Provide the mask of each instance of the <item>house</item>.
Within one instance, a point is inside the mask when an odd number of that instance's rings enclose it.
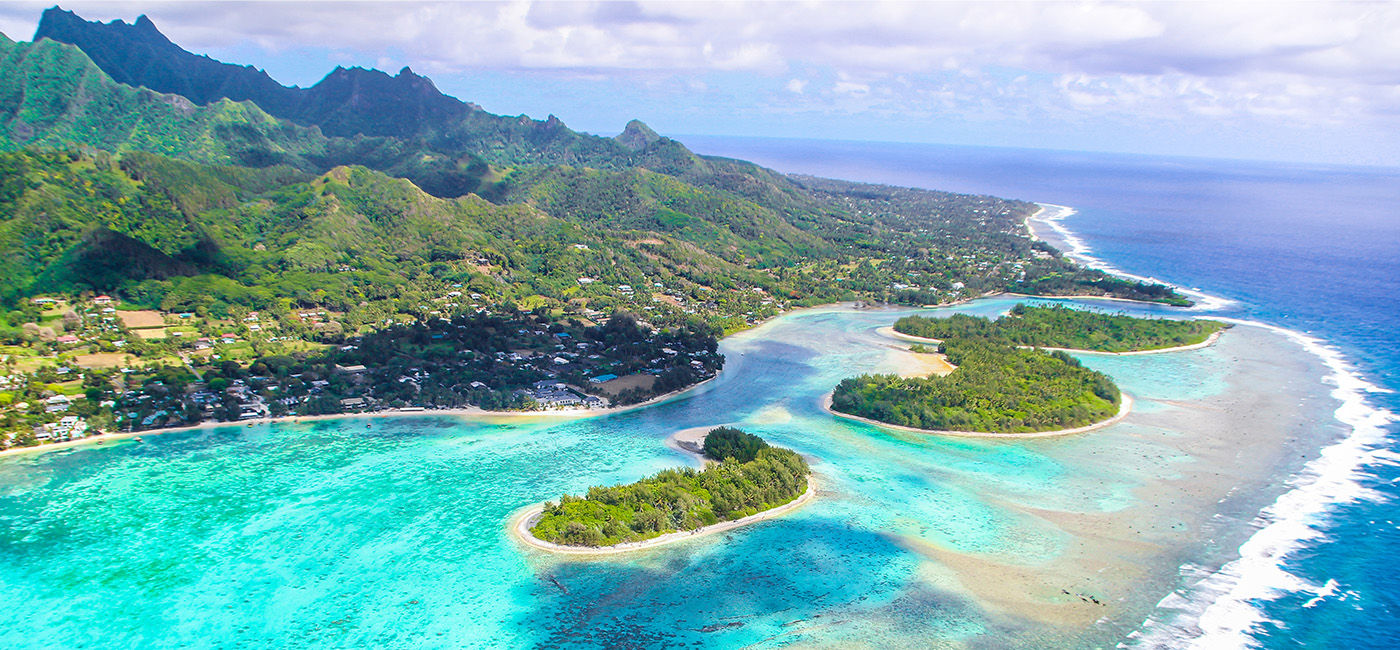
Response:
[[[78,416],[65,416],[58,422],[44,425],[44,429],[53,439],[62,440],[67,440],[84,437],[89,426],[84,419]]]
[[[68,410],[71,400],[69,397],[62,395],[55,395],[45,400],[46,407],[45,410],[49,413],[63,412]]]
[[[366,400],[363,398],[354,397],[356,398],[349,398],[341,399],[340,403],[343,409],[355,409],[364,408],[367,404]]]
[[[358,364],[346,366],[344,366],[337,364],[334,369],[338,372],[355,375],[359,375],[367,372],[366,366]]]
[[[93,298],[93,303],[97,305],[108,305],[114,302],[113,298],[107,295],[100,295]]]
[[[71,335],[65,335],[57,338],[55,342],[62,344],[74,344],[80,342],[80,340],[77,336]]]
[[[617,375],[609,373],[597,376],[589,379],[589,383],[601,384],[618,378]]]
[[[541,406],[547,408],[556,408],[570,406],[586,405],[598,398],[583,397],[569,389],[567,385],[557,380],[543,380],[535,383],[533,389],[516,391],[516,393],[528,396]]]

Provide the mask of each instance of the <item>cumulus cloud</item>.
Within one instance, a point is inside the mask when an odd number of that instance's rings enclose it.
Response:
[[[1400,3],[1336,3],[896,2],[465,2],[141,3],[80,1],[68,6],[91,19],[131,18],[145,12],[175,41],[197,52],[253,43],[271,52],[311,46],[403,61],[421,72],[443,75],[484,69],[589,74],[689,77],[740,72],[767,81],[774,98],[786,98],[782,110],[881,111],[917,116],[957,110],[994,119],[1089,119],[1105,115],[1167,121],[1195,119],[1270,119],[1288,123],[1395,120],[1400,69]],[[36,18],[43,4],[10,4],[0,9],[0,27],[8,31]]]

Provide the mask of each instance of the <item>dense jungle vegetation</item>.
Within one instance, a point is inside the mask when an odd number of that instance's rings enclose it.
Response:
[[[894,330],[908,335],[934,339],[984,338],[1020,346],[1064,348],[1105,352],[1127,352],[1177,347],[1200,343],[1227,327],[1225,323],[1209,320],[1176,320],[1134,317],[1123,314],[1112,314],[1073,308],[1061,305],[1035,306],[1020,303],[996,320],[960,314],[939,318],[908,316],[895,321]]]
[[[864,375],[840,381],[832,396],[832,409],[841,412],[896,425],[932,430],[1017,433],[1056,430],[1087,425],[1113,416],[1122,398],[1117,387],[1107,375],[1085,368],[1067,353],[1023,349],[985,339],[946,339],[939,348],[958,369],[945,377],[903,378],[896,375]]]
[[[539,539],[565,545],[597,547],[644,540],[670,532],[692,530],[723,521],[734,520],[788,503],[807,490],[808,464],[792,450],[769,446],[761,439],[733,429],[719,430],[723,442],[721,453],[734,453],[700,471],[692,468],[668,469],[629,485],[589,488],[585,497],[565,496],[557,503],[546,503],[542,515],[530,530]],[[757,445],[761,444],[748,460],[739,460]]]

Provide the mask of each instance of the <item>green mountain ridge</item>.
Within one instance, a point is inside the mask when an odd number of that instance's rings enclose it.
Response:
[[[33,41],[70,44],[84,51],[97,67],[120,83],[181,96],[196,105],[213,105],[222,100],[253,101],[271,116],[307,127],[318,127],[326,137],[377,141],[386,137],[401,141],[408,150],[455,160],[465,151],[494,165],[567,165],[619,169],[637,166],[666,166],[678,153],[680,159],[695,157],[683,148],[626,145],[612,139],[574,132],[552,114],[544,120],[490,114],[476,105],[441,93],[431,81],[406,67],[394,76],[375,69],[337,67],[311,88],[284,87],[255,67],[232,65],[186,51],[167,39],[145,15],[130,24],[117,20],[106,23],[90,22],[55,6],[44,12]],[[474,190],[449,187],[440,190],[418,183],[436,195],[455,196]],[[384,169],[372,160],[341,159],[324,167],[356,163]]]
[[[341,137],[270,115],[254,102],[216,98],[203,105],[184,97],[118,83],[81,49],[46,38],[32,43],[0,41],[0,199],[0,256],[13,263],[0,272],[6,302],[45,292],[113,291],[139,304],[182,310],[335,308],[362,325],[400,314],[429,314],[446,287],[459,285],[488,304],[515,302],[573,313],[604,308],[654,310],[664,318],[706,318],[732,328],[797,304],[863,299],[926,303],[990,291],[1091,292],[1171,301],[1170,289],[1133,284],[1080,268],[1025,237],[1022,222],[1035,206],[1001,199],[783,175],[744,161],[698,155],[634,120],[614,139],[573,132],[556,119],[505,118],[474,109],[427,135]],[[322,83],[365,74],[340,69]],[[167,55],[195,57],[167,41]],[[139,30],[160,36],[149,21],[138,21]],[[83,46],[100,54],[101,38]],[[372,83],[355,92],[378,93]]]

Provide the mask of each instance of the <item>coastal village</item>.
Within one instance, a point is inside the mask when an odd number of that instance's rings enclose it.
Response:
[[[424,288],[406,287],[400,299],[337,308],[286,302],[262,311],[226,303],[186,310],[148,308],[118,296],[90,293],[41,295],[18,301],[5,320],[11,324],[0,345],[0,448],[62,442],[103,432],[130,432],[211,422],[235,422],[268,418],[398,410],[473,408],[488,410],[595,409],[635,403],[713,377],[722,364],[714,339],[807,303],[796,296],[774,296],[762,287],[632,280],[601,275],[576,277],[568,302],[542,296],[506,299],[474,284],[450,283]],[[829,261],[812,262],[785,273],[835,277],[836,284],[851,293],[901,302],[948,301],[982,292],[953,279],[963,265],[1019,275],[1020,263],[949,256],[943,271],[930,276],[928,261],[906,256],[833,267]],[[605,327],[615,314],[625,314],[636,330],[622,337]]]
[[[135,309],[104,293],[73,299],[43,295],[25,302],[21,316],[27,320],[17,336],[0,347],[0,449],[63,442],[98,434],[292,416],[447,409],[517,410],[596,409],[638,402],[712,378],[722,366],[714,330],[697,320],[658,326],[622,311],[606,318],[595,312],[564,319],[546,312],[496,311],[479,303],[464,305],[450,301],[482,298],[452,289],[434,310],[347,334],[343,315],[327,309],[294,309],[278,316],[243,310],[219,319],[206,314]]]

